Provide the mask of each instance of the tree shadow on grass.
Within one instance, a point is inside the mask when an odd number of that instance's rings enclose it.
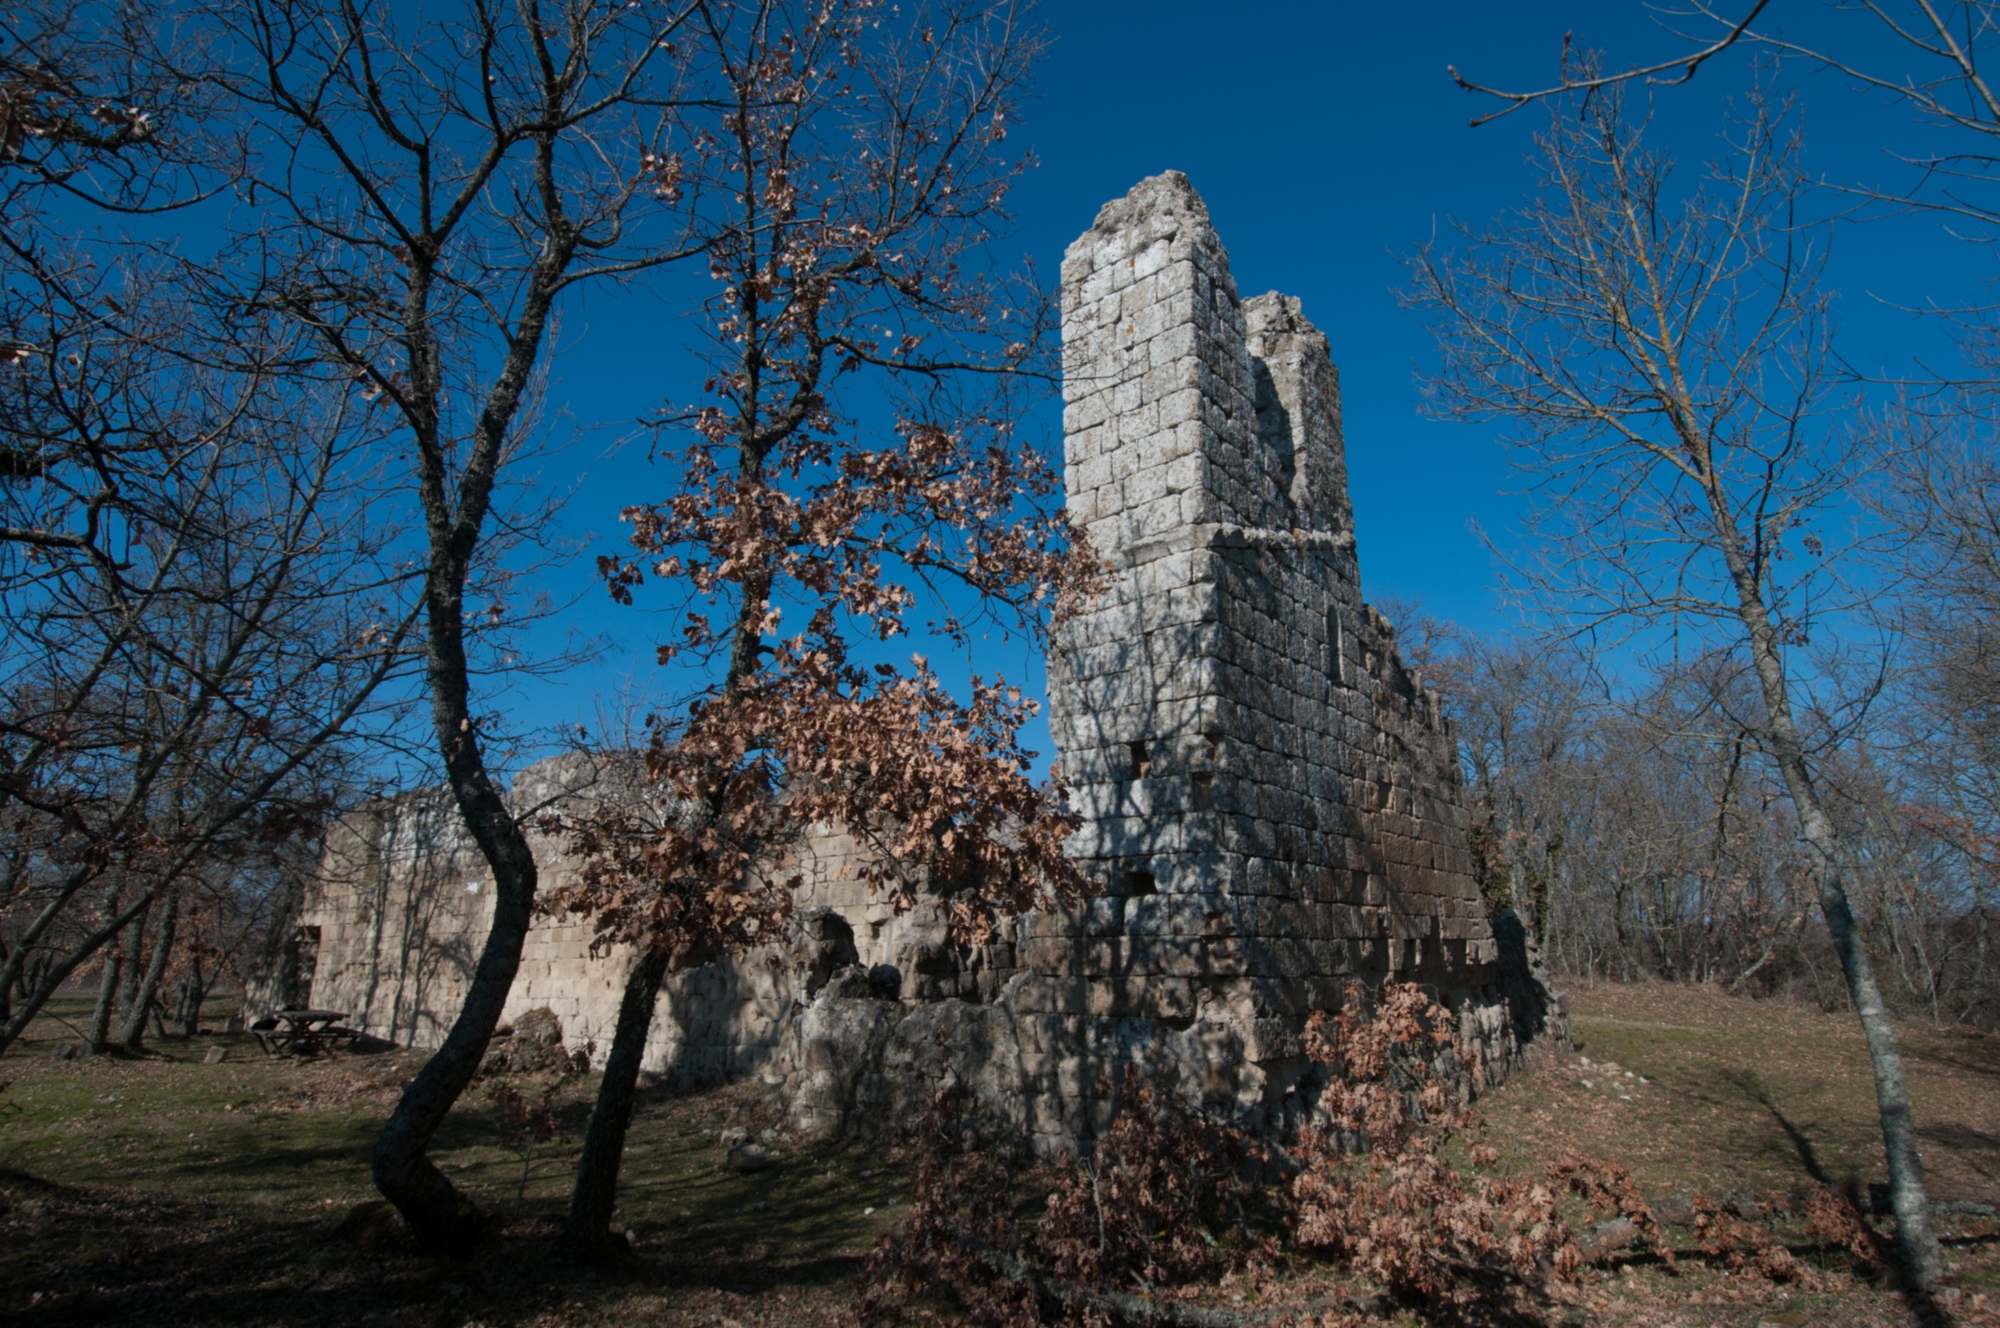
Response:
[[[2000,1037],[1967,1029],[1939,1028],[1915,1026],[1900,1034],[1901,1049],[1907,1064],[1927,1068],[1955,1070],[1988,1079],[2000,1078]]]
[[[621,1191],[620,1206],[634,1220],[633,1231],[651,1241],[710,1248],[723,1253],[761,1243],[780,1246],[793,1258],[835,1257],[843,1247],[852,1248],[865,1206],[879,1206],[892,1212],[901,1183],[886,1176],[871,1185],[818,1185],[823,1160],[794,1157],[747,1177],[716,1169],[666,1178],[662,1185],[636,1173]]]
[[[260,1146],[257,1150],[219,1154],[213,1158],[182,1163],[178,1169],[189,1178],[272,1179],[281,1180],[300,1176],[313,1167],[326,1164],[353,1163],[358,1157],[365,1164],[376,1129],[372,1126],[364,1130],[356,1130],[350,1138],[309,1145],[295,1144]]]
[[[1919,1126],[1917,1133],[1927,1146],[1942,1147],[1954,1154],[1956,1163],[1988,1184],[1976,1195],[1959,1194],[1966,1186],[1945,1186],[1940,1192],[1941,1197],[1958,1198],[1970,1197],[1979,1202],[1992,1203],[2000,1202],[2000,1192],[1993,1189],[1992,1182],[2000,1182],[2000,1135],[1960,1125]]]
[[[846,1299],[842,1285],[860,1270],[861,1258],[808,1250],[791,1259],[780,1257],[769,1230],[752,1240],[742,1228],[691,1232],[682,1240],[630,1256],[609,1277],[581,1275],[554,1258],[555,1214],[514,1214],[479,1255],[465,1262],[420,1258],[397,1250],[366,1250],[337,1231],[333,1215],[302,1207],[270,1209],[55,1182],[11,1169],[0,1173],[0,1216],[10,1228],[0,1259],[0,1319],[30,1327],[79,1324],[242,1325],[293,1328],[340,1324],[364,1328],[421,1322],[521,1323],[583,1301],[600,1306],[608,1293],[640,1296],[702,1288],[746,1296],[780,1290],[822,1293],[829,1303]]]
[[[1924,1140],[1959,1152],[1989,1152],[2000,1153],[2000,1135],[1962,1125],[1947,1124],[1918,1127],[1917,1134]]]
[[[1810,1137],[1779,1108],[1762,1079],[1754,1071],[1730,1069],[1721,1072],[1720,1077],[1737,1088],[1746,1097],[1764,1110],[1783,1133],[1800,1165],[1811,1179],[1822,1185],[1832,1187],[1835,1182],[1825,1168]]]

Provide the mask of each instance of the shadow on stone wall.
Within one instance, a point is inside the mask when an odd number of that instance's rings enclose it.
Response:
[[[1568,1047],[1572,1038],[1566,1002],[1548,983],[1548,975],[1530,933],[1512,909],[1506,909],[1491,920],[1499,951],[1499,993],[1504,1000],[1516,1047],[1524,1049],[1536,1045]]]

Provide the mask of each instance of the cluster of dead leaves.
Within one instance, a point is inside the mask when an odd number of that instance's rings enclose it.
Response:
[[[1128,1069],[1121,1085],[1119,1111],[1087,1160],[1068,1155],[1018,1170],[986,1130],[967,1091],[955,1083],[938,1092],[915,1136],[919,1145],[908,1225],[884,1237],[870,1257],[860,1315],[865,1323],[925,1319],[946,1303],[969,1324],[1014,1328],[1050,1323],[1092,1325],[1120,1323],[1157,1297],[1187,1297],[1229,1275],[1267,1265],[1277,1252],[1271,1239],[1252,1230],[1250,1212],[1260,1189],[1249,1180],[1252,1144],[1241,1132],[1202,1117],[1136,1069]]]
[[[816,826],[841,825],[872,848],[854,869],[877,896],[901,909],[923,896],[938,899],[958,934],[974,944],[986,938],[999,916],[1078,901],[1089,886],[1061,845],[1076,823],[1057,785],[1036,782],[1018,735],[1036,709],[1018,690],[972,678],[969,702],[957,701],[921,657],[907,674],[881,664],[867,670],[849,664],[841,641],[831,634],[788,642],[731,694],[700,702],[683,724],[659,733],[648,756],[645,786],[630,800],[613,799],[565,825],[584,868],[574,884],[548,892],[543,907],[593,916],[600,944],[634,943],[686,959],[776,940],[800,878],[793,856]]]
[[[1388,985],[1373,994],[1356,987],[1340,1012],[1311,1020],[1304,1045],[1327,1074],[1315,1120],[1285,1151],[1263,1148],[1235,1127],[1207,1118],[1135,1068],[1123,1080],[1119,1110],[1090,1156],[1016,1170],[983,1127],[965,1090],[953,1085],[940,1092],[922,1126],[910,1224],[871,1256],[862,1321],[886,1323],[947,1313],[986,1326],[1180,1322],[1168,1306],[1211,1295],[1227,1279],[1268,1279],[1276,1267],[1323,1265],[1381,1288],[1388,1300],[1464,1318],[1531,1299],[1571,1300],[1582,1270],[1636,1244],[1671,1266],[1676,1258],[1661,1221],[1622,1165],[1569,1152],[1536,1176],[1497,1175],[1498,1152],[1480,1141],[1483,1122],[1469,1104],[1471,1053],[1455,1037],[1453,1016],[1415,985]],[[1760,1196],[1754,1211],[1705,1197],[1690,1202],[1693,1249],[1712,1268],[1809,1288],[1819,1277],[1772,1235],[1771,1219],[1803,1216],[1809,1241],[1847,1253],[1860,1272],[1880,1268],[1886,1255],[1850,1198],[1822,1188],[1802,1197]],[[1200,1322],[1229,1322],[1234,1311],[1210,1307]]]
[[[1696,1196],[1691,1202],[1695,1249],[1713,1264],[1733,1272],[1753,1271],[1774,1282],[1812,1286],[1820,1279],[1784,1245],[1774,1240],[1768,1222],[1775,1219],[1805,1217],[1804,1235],[1821,1248],[1845,1251],[1855,1271],[1869,1275],[1882,1269],[1888,1260],[1888,1242],[1864,1221],[1852,1198],[1822,1185],[1799,1196],[1777,1191],[1758,1195],[1750,1205],[1725,1203],[1708,1196]]]
[[[1408,1301],[1432,1304],[1478,1296],[1494,1285],[1509,1282],[1532,1286],[1573,1275],[1586,1259],[1560,1201],[1570,1195],[1592,1212],[1620,1214],[1644,1231],[1658,1231],[1624,1168],[1570,1154],[1544,1178],[1504,1178],[1481,1173],[1498,1155],[1475,1139],[1481,1122],[1452,1071],[1477,1060],[1458,1046],[1451,1015],[1414,984],[1389,985],[1373,998],[1356,986],[1337,1015],[1315,1015],[1306,1035],[1307,1053],[1329,1071],[1319,1110],[1325,1124],[1302,1130],[1297,1155],[1301,1166],[1290,1182],[1290,1240],[1294,1248],[1341,1261]],[[1471,1168],[1459,1164],[1450,1149],[1461,1137],[1470,1141]]]
[[[630,943],[684,962],[773,940],[801,876],[788,860],[815,826],[836,825],[869,842],[860,874],[879,896],[904,908],[921,892],[941,897],[961,940],[980,943],[997,917],[1077,898],[1085,884],[1059,845],[1076,824],[1058,787],[1031,779],[1036,757],[1017,742],[1036,705],[1003,681],[974,678],[954,696],[924,658],[857,665],[850,656],[921,629],[967,651],[988,627],[1032,642],[1101,587],[1107,569],[1067,518],[1060,467],[1019,429],[1021,376],[1050,351],[1055,314],[1036,285],[994,277],[982,251],[987,217],[1024,163],[1000,149],[1010,102],[1024,84],[1034,43],[976,6],[926,13],[906,30],[872,0],[806,6],[782,22],[710,29],[686,40],[709,45],[731,109],[713,134],[641,163],[656,193],[686,198],[712,281],[703,398],[660,419],[685,433],[661,458],[669,490],[624,510],[632,548],[598,563],[613,598],[631,603],[642,589],[680,622],[658,655],[705,678],[699,699],[653,727],[647,808],[611,809],[569,828],[588,867],[581,882],[548,898],[549,908],[593,917],[601,944]],[[865,85],[888,97],[841,130],[838,149],[800,124],[831,113]],[[941,67],[981,69],[978,79],[933,81]]]

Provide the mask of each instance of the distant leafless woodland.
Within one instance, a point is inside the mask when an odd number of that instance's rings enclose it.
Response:
[[[1708,982],[1745,994],[1789,994],[1837,1009],[1848,1000],[1840,969],[1822,926],[1793,811],[1781,784],[1736,717],[1746,705],[1741,666],[1722,656],[1615,681],[1584,655],[1534,640],[1488,639],[1405,612],[1405,639],[1448,695],[1477,817],[1474,836],[1484,892],[1494,907],[1513,907],[1540,938],[1551,966],[1570,979]],[[1905,641],[1899,665],[1861,712],[1816,715],[1817,739],[1840,819],[1857,907],[1888,997],[1903,1014],[1947,1023],[2000,1024],[2000,956],[1993,953],[1997,814],[2000,810],[2000,645],[1991,626],[1994,540],[1995,475],[1957,454],[1958,477],[1979,481],[1950,491],[1983,505],[1984,534],[1973,527],[1970,501],[1944,511],[1936,489],[1910,483],[1895,514],[1907,524],[1912,592],[1899,611]]]

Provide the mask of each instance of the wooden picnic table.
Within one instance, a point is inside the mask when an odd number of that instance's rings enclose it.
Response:
[[[273,1011],[269,1019],[272,1027],[251,1029],[268,1054],[317,1055],[353,1038],[353,1031],[338,1027],[339,1021],[348,1017],[347,1012],[309,1009],[281,1009]]]

